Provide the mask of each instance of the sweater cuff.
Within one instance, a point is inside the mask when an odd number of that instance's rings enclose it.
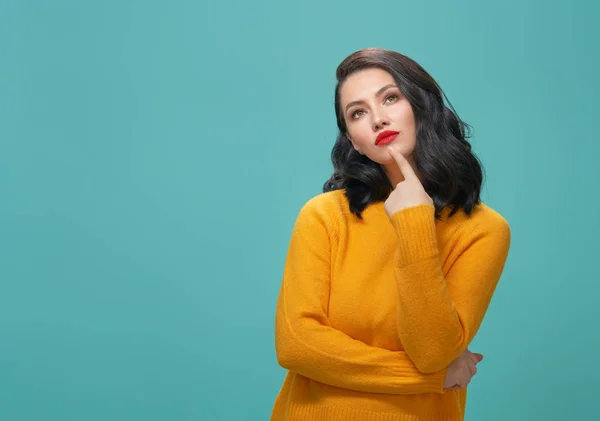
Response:
[[[398,265],[404,266],[436,256],[439,252],[437,244],[437,235],[435,223],[435,205],[421,204],[402,209],[391,215],[390,219],[392,224],[399,239],[398,254]]]

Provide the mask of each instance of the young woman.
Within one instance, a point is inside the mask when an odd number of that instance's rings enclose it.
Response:
[[[274,404],[271,421],[376,421],[455,421],[464,419],[467,386],[483,356],[467,350],[481,324],[505,264],[510,244],[510,228],[505,218],[479,200],[483,171],[467,140],[467,126],[444,102],[442,89],[418,63],[392,50],[364,49],[349,56],[338,66],[334,105],[339,133],[332,152],[334,175],[324,184],[323,193],[309,199],[299,212],[290,241],[276,313],[276,350],[279,364],[289,371]]]

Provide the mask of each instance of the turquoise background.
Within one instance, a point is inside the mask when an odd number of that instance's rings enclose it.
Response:
[[[367,2],[195,1],[1,1],[0,10],[0,420],[237,420],[267,420],[284,375],[276,360],[273,338],[274,311],[290,232],[300,205],[318,193],[331,172],[329,156],[336,132],[333,110],[334,70],[340,61],[355,50],[374,46],[397,50],[420,62],[441,85],[462,118],[475,127],[472,142],[488,173],[482,199],[509,220],[514,240],[502,280],[472,350],[486,354],[470,389],[467,421],[595,419],[600,367],[598,236],[599,128],[599,6],[589,2],[502,1]]]

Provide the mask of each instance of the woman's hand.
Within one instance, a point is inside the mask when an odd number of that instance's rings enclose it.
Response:
[[[444,383],[444,389],[451,390],[462,389],[466,388],[472,378],[477,372],[476,365],[483,359],[483,355],[478,353],[472,353],[467,349],[454,361],[449,365]]]
[[[422,204],[433,204],[433,201],[427,193],[407,159],[396,149],[390,146],[389,153],[397,163],[405,180],[397,184],[395,188],[386,200],[384,206],[385,210],[389,216],[400,210],[405,208]]]

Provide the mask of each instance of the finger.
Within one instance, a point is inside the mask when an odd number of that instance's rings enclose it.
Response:
[[[483,358],[483,355],[479,353],[474,353],[468,350],[464,352],[467,352],[470,359],[472,361],[476,364],[480,362]]]
[[[475,376],[477,374],[478,370],[476,366],[474,364],[471,368],[471,377]]]
[[[389,146],[388,149],[390,154],[394,159],[398,165],[406,181],[407,180],[418,180],[418,178],[409,162],[395,147]]]
[[[468,363],[467,365],[465,378],[469,379],[474,376],[475,372],[475,365],[471,363]]]
[[[469,351],[470,352],[466,352],[465,359],[465,364],[475,364],[478,362],[476,356],[475,358],[474,354]]]

